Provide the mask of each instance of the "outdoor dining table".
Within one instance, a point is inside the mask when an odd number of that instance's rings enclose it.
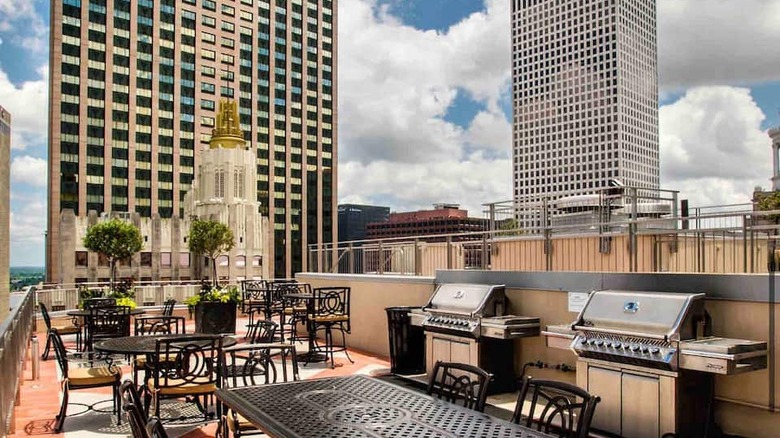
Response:
[[[429,437],[495,437],[550,438],[547,434],[456,405],[386,381],[362,375],[352,375],[266,385],[217,390],[216,395],[224,404],[243,416],[255,426],[269,435],[277,438],[310,437],[388,437],[399,438],[424,436]]]
[[[87,340],[87,320],[91,315],[91,310],[87,309],[74,309],[66,312],[66,315],[73,318],[73,324],[82,328],[82,336]],[[137,308],[133,308],[135,309],[130,309],[129,314],[133,316],[141,315],[146,313],[146,309]],[[87,348],[86,341],[84,347]],[[79,319],[77,322],[77,318]]]
[[[315,298],[314,294],[308,293],[291,293],[283,295],[283,299],[288,300],[305,301],[307,310],[306,327],[307,333],[308,351],[303,353],[298,354],[297,359],[305,363],[322,362],[327,361],[327,355],[317,352],[316,339],[316,329],[314,325],[309,319],[308,315],[314,315],[314,304]]]
[[[147,354],[152,355],[156,353],[156,344],[157,340],[176,338],[187,338],[200,337],[205,336],[202,334],[166,334],[162,335],[149,335],[118,337],[96,342],[94,346],[95,351],[112,354],[139,355]],[[237,342],[235,338],[226,335],[223,339],[223,348],[235,345]]]

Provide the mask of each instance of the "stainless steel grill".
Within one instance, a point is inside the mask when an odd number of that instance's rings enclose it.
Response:
[[[504,285],[455,284],[440,284],[423,309],[424,315],[422,323],[423,328],[429,331],[473,338],[485,337],[505,339],[539,335],[539,318],[513,315],[505,315],[507,304]]]

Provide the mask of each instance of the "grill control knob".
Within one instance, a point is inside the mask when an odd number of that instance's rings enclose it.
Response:
[[[602,347],[604,345],[604,341],[602,340],[598,340],[597,342],[596,340],[596,344],[598,347]]]
[[[579,343],[580,343],[581,346],[584,346],[588,344],[588,340],[586,339],[581,339]]]
[[[630,349],[632,352],[636,352],[641,348],[637,345],[632,345],[630,348]]]
[[[622,348],[622,344],[619,342],[615,342],[612,344],[614,348],[618,349]]]
[[[660,349],[656,347],[654,347],[649,350],[651,354],[655,355],[660,353]]]

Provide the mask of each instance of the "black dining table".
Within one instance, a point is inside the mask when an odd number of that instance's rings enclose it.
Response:
[[[390,437],[394,438],[431,437],[489,437],[552,438],[547,434],[456,405],[380,379],[361,375],[352,375],[283,383],[216,390],[218,399],[268,435],[279,438],[334,437],[344,438],[359,437]]]
[[[93,348],[97,351],[112,354],[139,355],[147,354],[152,355],[156,353],[156,344],[157,340],[176,338],[190,338],[204,336],[203,334],[166,334],[164,335],[152,335],[130,336],[113,338],[101,341],[95,343]],[[223,347],[229,347],[235,345],[237,342],[235,338],[226,335],[223,339]]]
[[[91,311],[87,309],[80,309],[76,310],[71,310],[66,312],[66,315],[73,317],[78,317],[85,318],[91,316]],[[133,316],[144,314],[147,313],[145,309],[138,308],[134,308],[129,310],[129,314]]]

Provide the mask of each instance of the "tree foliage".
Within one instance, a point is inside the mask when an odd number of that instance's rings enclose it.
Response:
[[[120,260],[129,258],[142,249],[143,245],[143,239],[138,228],[131,224],[118,219],[112,219],[107,221],[101,222],[89,227],[83,240],[83,244],[86,249],[101,254],[108,260],[111,272],[111,288],[113,289],[115,278],[116,263]]]
[[[216,259],[222,255],[228,252],[233,248],[235,243],[233,234],[228,226],[218,221],[195,219],[191,225],[188,238],[188,244],[190,251],[196,254],[204,256],[211,260],[214,274],[214,284],[217,284],[217,272]]]

